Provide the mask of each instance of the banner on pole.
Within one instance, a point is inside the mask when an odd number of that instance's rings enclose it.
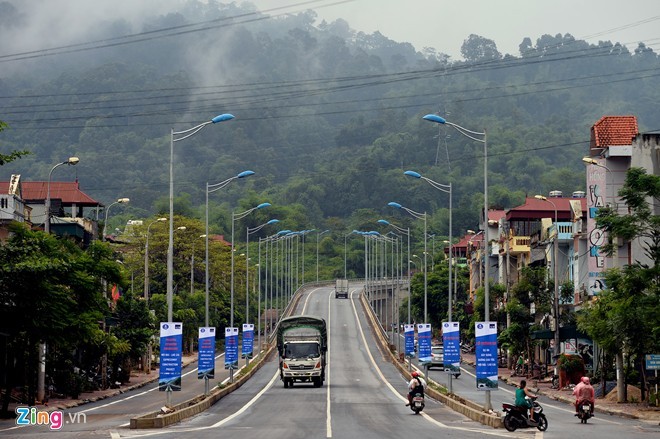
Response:
[[[431,341],[432,335],[431,328],[431,324],[426,323],[422,323],[417,325],[418,329],[418,337],[419,359],[419,364],[422,365],[430,364],[432,359],[431,352]]]
[[[492,322],[475,322],[476,347],[475,351],[476,357],[476,381],[477,389],[482,390],[494,390],[498,389],[498,364],[497,331],[497,322]]]
[[[405,324],[404,327],[405,356],[412,359],[415,355],[414,324]]]
[[[159,379],[159,391],[181,391],[182,350],[182,335],[183,331],[181,322],[160,322],[160,356]]]
[[[243,324],[242,352],[241,358],[248,358],[248,359],[253,357],[253,352],[254,330],[254,324]]]
[[[443,365],[446,372],[453,373],[460,372],[460,326],[459,322],[443,322]]]
[[[210,379],[214,378],[215,366],[215,327],[199,327],[198,358],[198,379],[208,378]]]
[[[238,328],[234,327],[226,327],[225,330],[225,369],[229,369],[233,370],[238,368]]]

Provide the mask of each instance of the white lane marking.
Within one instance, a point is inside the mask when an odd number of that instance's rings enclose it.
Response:
[[[122,402],[127,401],[136,397],[141,396],[153,391],[158,390],[158,386],[147,390],[136,394],[117,399],[108,403],[97,406],[84,410],[80,411],[80,413],[87,413],[98,409],[103,408]],[[197,371],[199,368],[194,368],[181,376],[186,376]],[[223,352],[215,357],[217,359],[225,355]],[[227,381],[225,380],[223,383]]]
[[[172,434],[180,435],[184,433],[200,431],[214,429],[220,427],[241,415],[257,401],[274,384],[275,380],[279,378],[279,370],[277,370],[266,386],[241,408],[234,413],[212,425],[178,429],[163,429],[159,431],[151,432],[147,432],[142,434],[130,435],[130,437],[147,437],[155,435]]]
[[[332,425],[331,408],[330,385],[330,346],[327,342],[326,367],[326,378],[327,382],[326,387],[326,438],[332,438]],[[328,299],[328,327],[330,327],[331,317],[331,311],[332,291],[329,292]]]
[[[353,297],[351,292],[351,301],[356,322],[366,351],[371,361],[374,368],[381,380],[399,400],[403,402],[407,401],[386,379],[374,359],[372,355],[361,325]],[[421,414],[423,418],[439,427],[456,430],[476,433],[494,436],[505,437],[511,437],[511,433],[499,433],[492,431],[470,428],[454,426],[449,426],[432,418],[422,411]]]

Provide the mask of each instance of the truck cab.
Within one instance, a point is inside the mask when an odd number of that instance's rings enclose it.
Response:
[[[320,387],[325,379],[325,372],[327,344],[327,336],[325,320],[321,318],[308,316],[293,316],[281,320],[277,330],[277,345],[280,358],[279,362],[280,376],[285,388],[294,386],[294,382],[311,383],[316,387]]]

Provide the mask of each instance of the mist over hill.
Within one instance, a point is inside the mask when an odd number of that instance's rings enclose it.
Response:
[[[398,201],[431,215],[430,231],[447,235],[448,196],[404,177],[403,171],[413,169],[441,183],[453,183],[454,235],[477,226],[483,188],[483,146],[446,127],[430,124],[420,117],[435,112],[458,124],[488,134],[490,200],[493,207],[514,207],[527,194],[584,190],[584,169],[580,159],[588,149],[590,126],[604,115],[636,114],[642,131],[659,129],[659,57],[642,43],[634,52],[608,40],[592,45],[568,35],[531,35],[521,41],[519,56],[499,54],[496,42],[476,35],[466,35],[462,61],[453,61],[438,48],[417,52],[410,43],[393,41],[380,33],[366,34],[352,30],[346,21],[320,22],[312,10],[293,14],[261,13],[248,3],[163,2],[160,8],[150,8],[154,2],[136,2],[131,14],[121,16],[109,10],[71,12],[51,10],[28,13],[22,1],[0,1],[0,40],[6,42],[0,52],[0,119],[10,126],[0,134],[0,152],[28,150],[33,154],[0,168],[0,179],[21,173],[23,180],[45,180],[52,165],[72,155],[80,156],[80,164],[66,173],[59,171],[54,180],[79,179],[82,190],[106,205],[120,197],[131,197],[130,207],[113,221],[145,217],[165,210],[167,202],[170,129],[183,130],[227,111],[237,119],[209,127],[176,146],[174,164],[177,211],[200,218],[204,213],[205,183],[219,182],[249,168],[257,175],[212,197],[212,208],[226,211],[254,201],[271,201],[292,224],[286,228],[371,228],[379,216],[391,215],[386,202]],[[216,212],[212,219],[216,228],[227,231],[226,215]]]

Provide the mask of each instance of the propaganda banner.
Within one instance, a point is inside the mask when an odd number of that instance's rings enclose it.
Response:
[[[476,355],[476,381],[477,389],[482,390],[496,390],[498,387],[498,365],[497,332],[497,322],[492,322],[475,322],[476,347],[475,351]]]
[[[460,326],[459,322],[443,322],[442,326],[443,328],[443,365],[446,372],[451,373],[460,372]]]
[[[210,379],[214,378],[215,366],[215,327],[199,327],[198,354],[198,379],[208,378]]]
[[[183,326],[181,322],[160,322],[160,356],[159,379],[159,391],[181,391],[182,350],[182,340]]]
[[[229,369],[233,370],[238,368],[238,328],[234,327],[226,327],[225,330],[225,369]]]

